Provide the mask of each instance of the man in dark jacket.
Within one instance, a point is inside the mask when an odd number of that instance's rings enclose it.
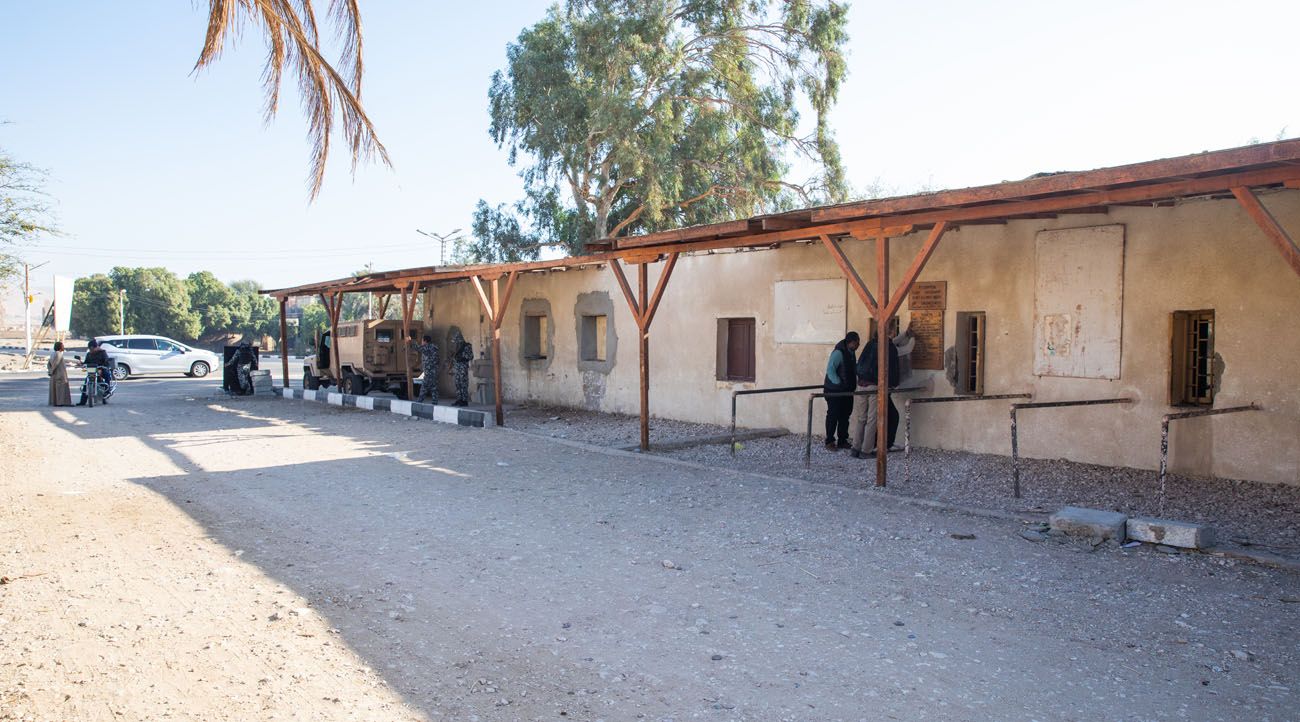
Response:
[[[853,457],[871,455],[876,444],[877,434],[877,408],[878,400],[874,395],[866,399],[868,407],[862,415],[862,425],[853,427]],[[863,387],[874,387],[878,385],[878,336],[873,336],[863,351],[857,365],[858,384]],[[887,345],[887,372],[889,389],[897,388],[900,380],[900,363],[898,350],[893,341],[894,332],[891,328]],[[888,400],[888,447],[891,452],[899,450],[895,443],[900,416],[891,394]]]
[[[856,387],[856,379],[855,375],[856,359],[855,353],[860,344],[860,336],[855,332],[849,331],[844,339],[837,343],[829,358],[823,385],[824,392],[853,392]],[[834,451],[840,448],[850,448],[848,433],[849,429],[849,419],[852,413],[854,397],[849,395],[837,397],[825,397],[827,405],[825,447],[829,450]]]

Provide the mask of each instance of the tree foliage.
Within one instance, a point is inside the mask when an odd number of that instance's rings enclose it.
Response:
[[[827,0],[566,0],[507,47],[507,67],[494,75],[489,93],[492,138],[509,149],[511,163],[522,163],[527,198],[522,209],[533,243],[559,244],[571,253],[580,253],[585,243],[600,238],[734,218],[791,205],[840,200],[847,191],[839,153],[827,120],[845,72],[846,5]],[[480,244],[510,241],[514,228],[494,217],[501,209],[490,209]],[[798,183],[788,180],[792,157],[817,167],[812,177]],[[815,116],[812,132],[801,132],[799,107],[810,107]]]
[[[232,289],[208,270],[190,274],[184,282],[189,295],[191,307],[199,316],[200,325],[204,332],[231,329],[236,320],[246,316],[246,310]]]
[[[120,295],[112,279],[104,274],[96,274],[75,280],[70,323],[70,330],[74,335],[85,338],[115,333],[119,330]]]
[[[202,329],[200,314],[193,309],[186,283],[174,273],[162,267],[146,268],[114,267],[108,275],[116,289],[126,289],[126,332],[163,335],[182,340],[192,340],[198,337]]]
[[[16,275],[21,260],[19,254],[21,247],[44,235],[57,233],[52,220],[52,215],[43,190],[44,171],[27,163],[19,162],[0,148],[0,283]]]
[[[475,209],[472,227],[472,240],[468,239],[457,242],[453,259],[458,263],[497,263],[536,260],[540,254],[540,245],[536,237],[522,229],[516,214],[503,205],[491,206],[481,199]],[[524,212],[524,205],[516,205],[516,212]]]
[[[321,188],[337,114],[355,171],[358,162],[377,156],[384,164],[389,164],[387,151],[377,137],[372,124],[362,104],[363,50],[359,2],[338,0],[330,2],[324,22],[331,25],[341,45],[337,67],[326,60],[321,47],[321,32],[312,0],[209,0],[209,18],[205,41],[195,67],[196,71],[216,62],[231,37],[237,35],[241,23],[251,22],[260,28],[267,41],[268,51],[263,77],[266,98],[265,115],[268,122],[277,113],[282,79],[286,66],[297,77],[299,94],[308,123],[308,134],[312,149],[309,183],[311,197],[315,199]]]

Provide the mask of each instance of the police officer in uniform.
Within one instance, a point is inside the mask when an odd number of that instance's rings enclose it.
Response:
[[[457,398],[454,405],[461,407],[468,406],[469,391],[468,368],[474,357],[472,345],[466,341],[459,330],[454,330],[451,341],[453,346],[453,376]]]
[[[421,386],[420,396],[418,400],[422,402],[427,399],[436,405],[437,401],[437,377],[439,361],[439,352],[437,346],[430,335],[426,334],[423,337],[424,344],[414,344],[414,338],[410,342],[421,355],[423,378]]]

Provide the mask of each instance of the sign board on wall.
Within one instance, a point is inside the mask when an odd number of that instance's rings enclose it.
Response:
[[[779,281],[774,284],[774,332],[776,343],[807,344],[835,344],[844,337],[846,326],[847,294],[847,282],[841,278],[791,281]]]
[[[1118,379],[1120,374],[1123,296],[1124,244],[1124,225],[1116,225],[1044,231],[1037,234],[1036,248],[1035,341],[1034,374],[1042,376]]]
[[[942,370],[944,366],[944,310],[914,310],[910,312],[909,328],[915,341],[911,356],[911,365],[913,369],[932,370]]]
[[[946,310],[946,281],[930,281],[922,282],[918,281],[914,283],[909,295],[908,307],[912,310]]]

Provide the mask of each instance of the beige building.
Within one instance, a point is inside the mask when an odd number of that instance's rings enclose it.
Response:
[[[848,329],[868,337],[873,317],[830,247],[837,244],[870,291],[878,288],[877,247],[871,231],[840,234],[837,219],[878,219],[875,232],[889,237],[889,277],[907,282],[909,267],[924,266],[896,315],[915,338],[909,397],[1030,393],[1035,402],[1125,398],[1131,403],[1021,411],[1020,455],[1151,469],[1159,466],[1162,416],[1175,412],[1258,404],[1260,410],[1179,421],[1170,428],[1170,469],[1179,473],[1300,484],[1300,271],[1277,229],[1300,229],[1300,193],[1287,178],[1300,179],[1300,143],[1290,141],[1145,164],[840,207],[749,221],[747,237],[728,224],[666,240],[611,241],[607,253],[553,262],[500,267],[519,271],[501,317],[501,383],[507,403],[536,402],[631,414],[640,412],[639,326],[611,265],[658,259],[680,251],[649,331],[649,414],[726,425],[734,389],[820,384],[828,353]],[[912,444],[993,454],[1011,453],[1007,400],[918,405],[914,411]],[[489,286],[481,296],[464,269],[413,269],[406,277],[425,280],[425,325],[442,342],[454,326],[474,342],[480,358],[492,347]],[[807,392],[752,396],[741,401],[740,424],[804,430]],[[928,262],[917,255],[928,238],[941,236]],[[650,262],[646,279],[653,288],[666,263]],[[398,272],[370,280],[371,288],[404,276]],[[490,372],[475,379],[490,393]],[[271,292],[312,293],[325,286]],[[1250,213],[1255,199],[1268,213]],[[493,267],[472,270],[489,279]]]

